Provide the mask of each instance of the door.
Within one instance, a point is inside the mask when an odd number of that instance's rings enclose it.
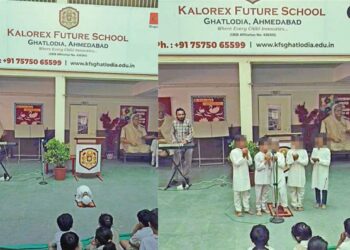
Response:
[[[70,108],[70,154],[75,156],[75,149],[76,144],[74,138],[76,137],[85,138],[92,137],[96,137],[97,125],[97,106],[93,105],[71,105]]]
[[[291,109],[291,96],[287,95],[273,96],[262,95],[264,96],[259,96],[259,137],[266,135],[286,133],[290,133],[291,131],[292,110]]]

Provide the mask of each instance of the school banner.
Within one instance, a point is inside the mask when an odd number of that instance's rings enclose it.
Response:
[[[332,1],[326,0],[303,1],[258,0],[215,1],[209,0],[164,0],[159,2],[160,36],[159,47],[161,55],[275,55],[350,55],[349,43],[350,37],[350,2],[346,0],[336,0]]]
[[[75,5],[13,1],[0,1],[0,68],[13,69],[60,71],[110,73],[157,74],[158,68],[157,55],[158,30],[157,32],[158,18],[156,9],[148,8],[139,8],[86,5]]]

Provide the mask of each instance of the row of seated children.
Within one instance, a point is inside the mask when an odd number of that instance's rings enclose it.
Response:
[[[327,241],[323,238],[319,236],[313,236],[312,230],[310,226],[303,222],[299,222],[292,226],[291,231],[292,237],[297,243],[293,249],[294,250],[327,250],[329,246]],[[249,247],[248,250],[271,250],[275,249],[268,245],[269,238],[269,231],[266,226],[262,225],[255,225],[251,230],[250,234],[250,238],[254,246]],[[344,232],[341,233],[339,240],[336,247],[337,250],[350,250],[350,217],[344,221]],[[284,247],[279,249],[285,249]]]

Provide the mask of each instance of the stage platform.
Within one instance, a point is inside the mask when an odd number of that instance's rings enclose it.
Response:
[[[224,179],[212,180],[221,176],[232,183],[232,168],[227,165],[221,166],[193,167],[191,182],[194,184],[189,191],[178,191],[174,189],[162,191],[170,176],[170,167],[159,167],[159,186],[158,197],[160,213],[160,226],[161,230],[160,249],[174,250],[181,249],[231,249],[244,250],[251,246],[249,235],[251,229],[254,224],[266,224],[270,232],[270,244],[274,249],[283,250],[292,250],[296,243],[291,236],[291,226],[298,222],[303,221],[312,226],[313,234],[322,236],[328,241],[330,246],[335,246],[343,229],[343,220],[350,217],[349,206],[350,189],[348,187],[350,176],[350,166],[348,161],[337,161],[332,164],[330,172],[330,181],[328,199],[328,206],[326,210],[317,209],[313,208],[314,202],[314,192],[311,188],[311,165],[307,171],[307,181],[305,191],[305,212],[294,212],[294,217],[286,218],[284,224],[269,224],[270,215],[265,215],[261,217],[255,216],[246,216],[239,218],[234,216],[232,184],[225,185]],[[255,190],[251,189],[251,207],[255,212]]]
[[[10,182],[0,182],[0,195],[1,199],[0,212],[0,245],[37,244],[45,244],[52,240],[57,228],[56,219],[59,214],[68,212],[72,214],[74,221],[74,228],[82,239],[93,236],[98,225],[98,218],[101,213],[110,213],[114,218],[114,223],[121,233],[129,233],[137,222],[136,213],[142,209],[152,209],[157,207],[157,177],[155,169],[146,163],[130,163],[124,164],[114,160],[104,160],[102,169],[103,182],[96,178],[79,178],[78,183],[68,171],[67,179],[63,181],[56,181],[51,177],[47,178],[48,185],[39,185],[41,174],[41,163],[37,161],[21,161],[20,167],[16,160],[7,163],[7,169],[13,177]],[[96,208],[78,208],[74,200],[75,191],[78,185],[89,185],[93,193]]]

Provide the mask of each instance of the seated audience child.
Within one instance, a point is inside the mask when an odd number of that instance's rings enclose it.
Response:
[[[63,234],[62,235],[60,240],[60,244],[62,248],[62,250],[80,250],[81,248],[79,242],[79,238],[77,234],[73,232],[67,232]]]
[[[318,236],[314,236],[309,240],[307,250],[327,250],[328,246],[328,242],[323,239],[322,237]]]
[[[59,228],[59,231],[55,233],[54,239],[53,241],[49,243],[49,249],[54,249],[61,250],[61,242],[60,244],[61,237],[64,233],[69,232],[74,232],[74,230],[72,230],[73,223],[73,219],[71,215],[67,213],[64,213],[57,217],[57,224]]]
[[[337,245],[337,250],[350,250],[350,218],[349,218],[344,221],[344,232],[341,233],[340,238]]]
[[[113,236],[113,235],[112,231],[108,228],[104,227],[99,227],[96,231],[94,239],[92,240],[89,248],[87,249],[94,250],[116,249],[116,247],[112,240]]]
[[[269,230],[263,225],[254,225],[250,233],[250,236],[252,243],[255,245],[249,248],[247,249],[249,250],[272,250],[274,249],[268,246],[269,236]]]
[[[113,239],[112,237],[113,242],[117,242],[119,243],[119,232],[114,228],[113,227],[113,217],[109,214],[101,214],[99,218],[99,225],[100,227],[104,227],[108,228],[112,231],[113,237]],[[119,244],[115,246],[119,250],[121,250],[121,246]]]
[[[149,226],[149,222],[151,213],[152,212],[146,209],[142,210],[137,213],[137,217],[139,222],[135,226],[132,232],[132,236],[129,241],[125,240],[120,241],[121,246],[125,249],[127,250],[134,249],[139,249],[142,240],[145,238],[153,235],[153,231],[152,230]]]
[[[152,212],[150,216],[150,220],[149,224],[153,232],[153,235],[145,238],[141,241],[140,250],[158,250],[158,210],[154,209]]]
[[[306,223],[302,222],[298,223],[297,223],[292,227],[291,232],[293,237],[298,243],[294,248],[294,250],[306,250],[308,245],[308,242],[312,236],[312,231],[310,227]]]

